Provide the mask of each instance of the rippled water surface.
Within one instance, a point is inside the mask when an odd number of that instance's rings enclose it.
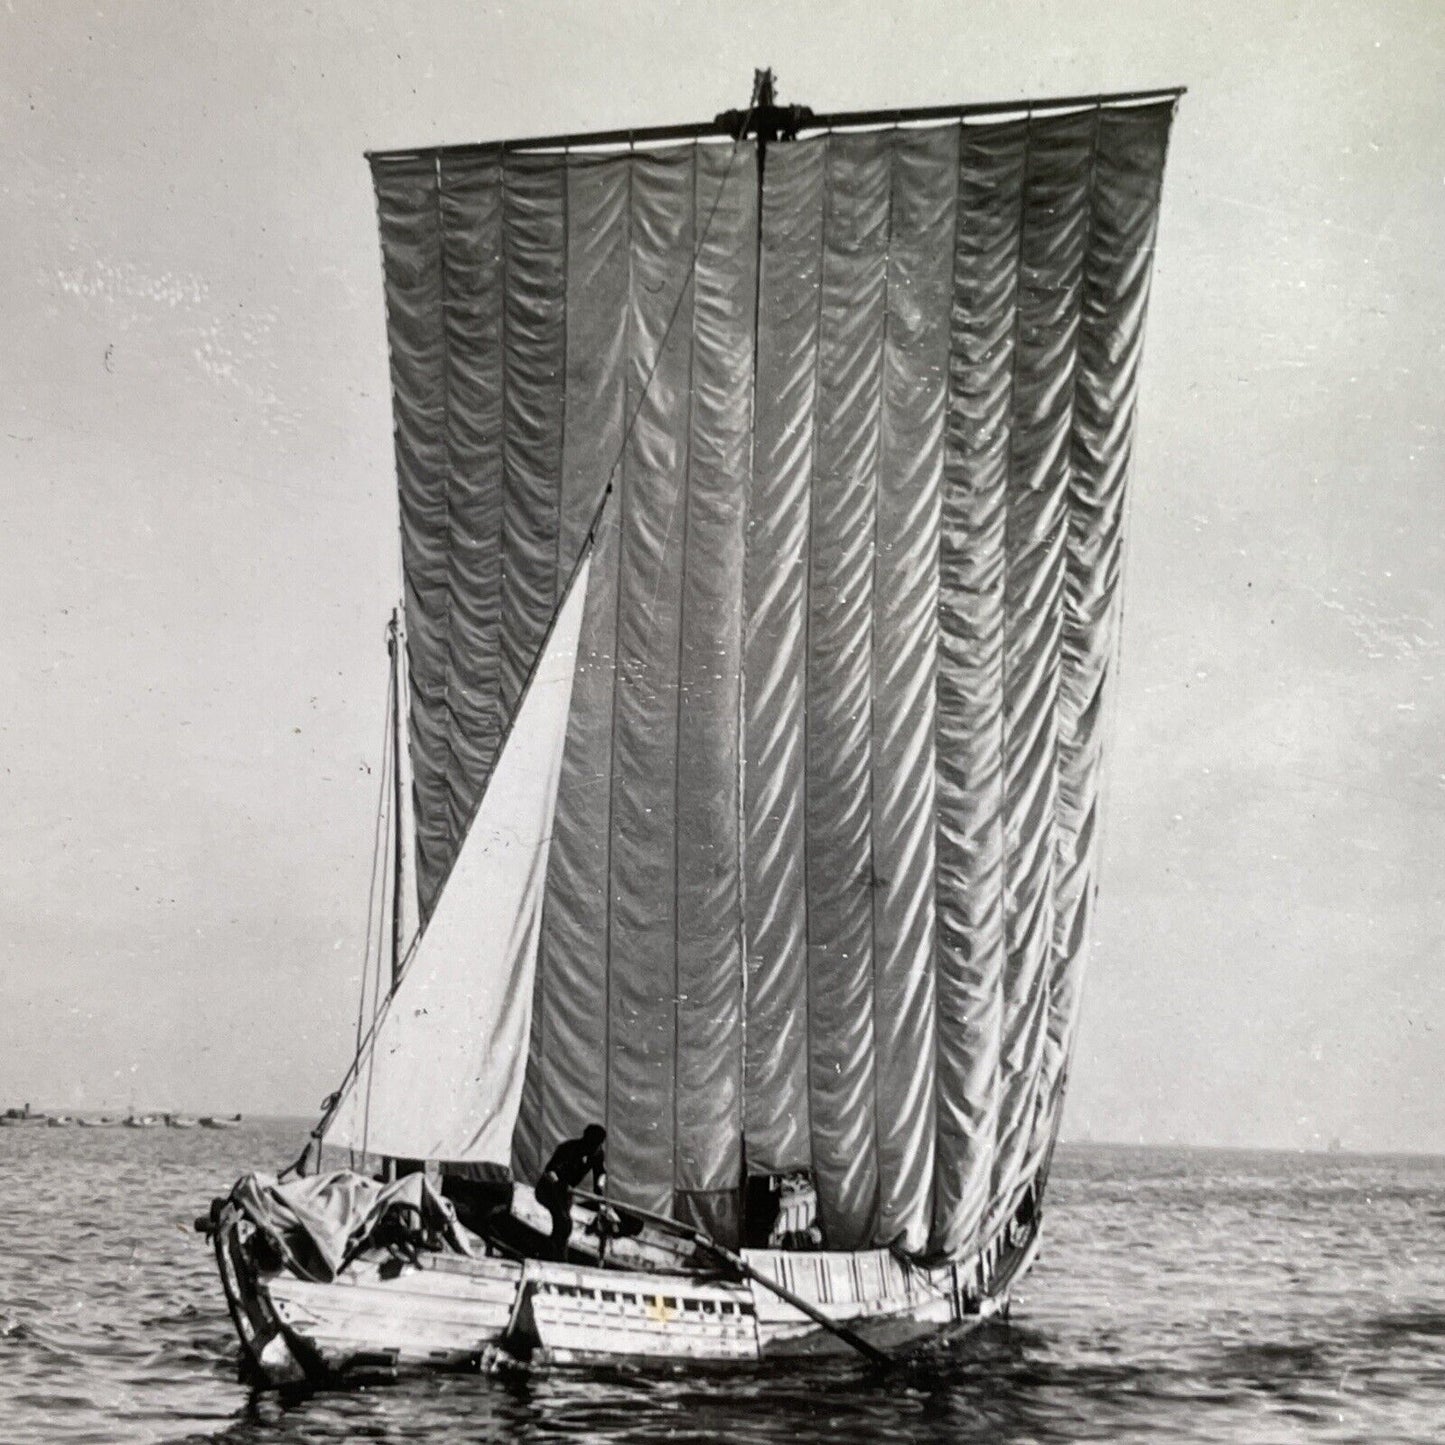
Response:
[[[1445,1160],[1082,1147],[1061,1149],[1051,1190],[1044,1255],[1016,1305],[1012,1325],[994,1327],[884,1379],[848,1362],[712,1373],[542,1374],[427,1379],[286,1403],[236,1383],[236,1346],[208,1250],[190,1222],[247,1167],[275,1167],[298,1151],[300,1126],[266,1121],[232,1131],[0,1129],[0,1441],[393,1441],[633,1440],[779,1442],[910,1440],[958,1442],[1147,1441],[1445,1441]]]

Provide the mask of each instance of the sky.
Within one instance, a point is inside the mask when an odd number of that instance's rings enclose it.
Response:
[[[1419,3],[1146,3],[1142,0],[757,3],[339,4],[12,0],[0,9],[0,1105],[310,1113],[336,1084],[352,1052],[385,695],[384,623],[399,584],[381,272],[364,150],[694,120],[746,103],[754,65],[775,67],[781,99],[833,111],[1188,85],[1172,135],[1140,401],[1116,729],[1107,788],[1100,903],[1064,1136],[1224,1145],[1445,1150],[1445,584],[1443,232],[1445,207],[1445,6]]]

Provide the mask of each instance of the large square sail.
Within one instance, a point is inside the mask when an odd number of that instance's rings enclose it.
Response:
[[[488,1122],[484,1154],[460,1132],[395,1135],[397,1154],[506,1160],[531,1179],[556,1143],[596,1120],[607,1125],[610,1187],[625,1201],[692,1220],[735,1242],[746,1175],[810,1174],[830,1248],[891,1245],[917,1256],[959,1258],[995,1235],[1045,1168],[1060,1113],[1093,898],[1105,710],[1119,620],[1124,501],[1158,205],[1173,100],[1096,103],[934,123],[835,125],[783,142],[707,139],[652,148],[472,148],[374,158],[386,282],[407,601],[411,732],[424,949],[511,935],[508,916],[448,921],[478,799],[491,797],[528,736],[517,702],[609,484],[581,609],[544,888],[538,881],[524,1073],[513,1111]],[[485,1113],[426,1096],[439,1119]]]

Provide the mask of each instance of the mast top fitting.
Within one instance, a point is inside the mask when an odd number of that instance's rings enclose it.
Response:
[[[745,110],[730,109],[715,116],[714,125],[737,141],[752,135],[763,145],[776,141],[791,141],[796,139],[800,130],[814,122],[814,113],[810,107],[801,105],[779,106],[775,100],[775,77],[771,68],[755,70],[752,104]]]

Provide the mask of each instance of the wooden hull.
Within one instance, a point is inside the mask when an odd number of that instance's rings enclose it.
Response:
[[[732,1363],[847,1350],[839,1340],[762,1286],[706,1273],[665,1273],[541,1261],[425,1254],[416,1262],[359,1259],[332,1283],[316,1283],[259,1263],[250,1225],[232,1216],[221,1220],[214,1241],[227,1301],[253,1373],[267,1386],[324,1385],[389,1378],[406,1371],[480,1369],[501,1358],[559,1365],[589,1365],[645,1361]],[[1000,1270],[1003,1257],[929,1269],[904,1264],[885,1251],[836,1252],[744,1251],[752,1268],[887,1351],[904,1351],[971,1328],[1005,1308],[1009,1288],[1032,1261],[1036,1235]],[[988,1277],[999,1282],[990,1293],[977,1288]]]

